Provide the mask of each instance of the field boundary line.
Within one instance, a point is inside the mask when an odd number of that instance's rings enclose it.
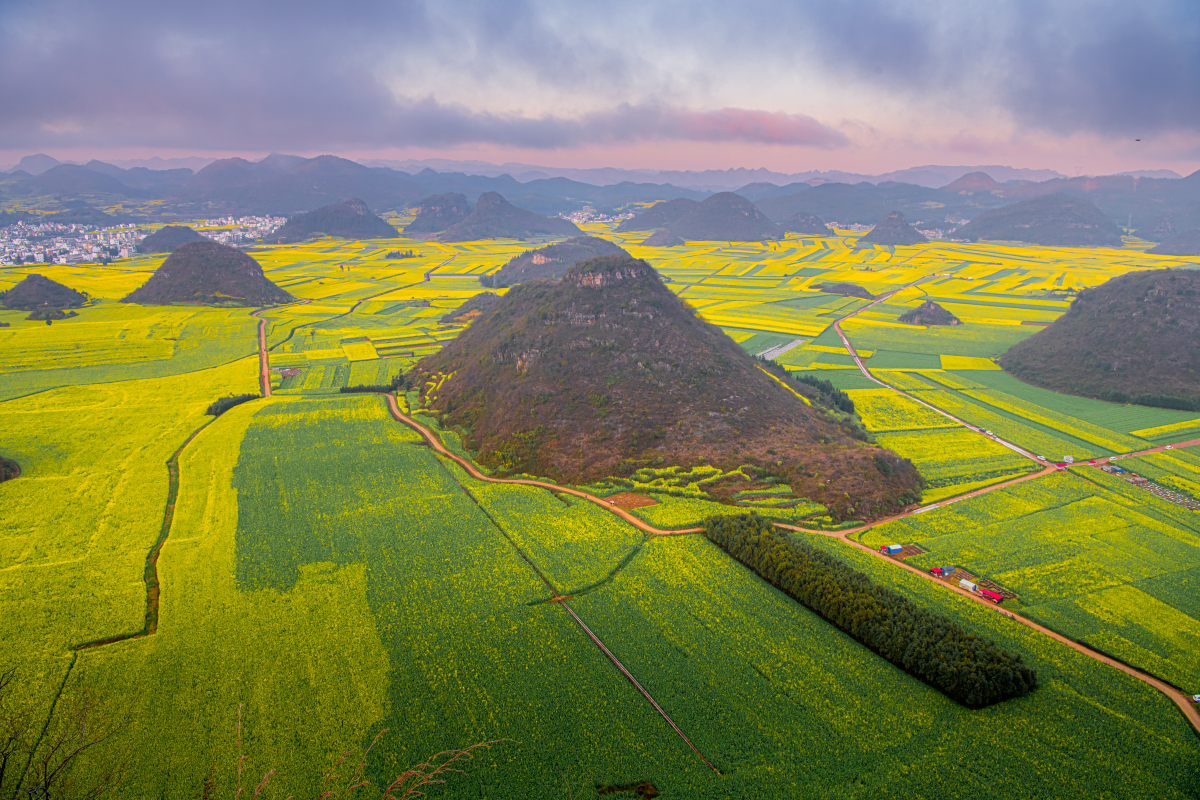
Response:
[[[567,603],[567,597],[560,593],[547,577],[479,501],[471,491],[435,455],[435,459],[441,468],[445,472],[503,536],[548,588],[553,596],[547,602],[560,605],[569,613],[576,623],[622,674],[652,706],[698,757],[717,774],[721,774],[695,746],[668,714],[601,640],[583,621]],[[593,588],[612,579],[619,570],[635,557],[645,543],[644,540],[639,546],[629,553],[605,579],[589,588]]]
[[[160,533],[147,554],[143,577],[146,588],[146,608],[143,629],[134,632],[119,634],[78,644],[69,648],[74,652],[152,635],[157,632],[159,609],[160,587],[157,570],[157,561],[171,531],[180,482],[179,457],[184,449],[204,430],[216,421],[215,417],[196,428],[166,461],[169,479],[167,496]]]
[[[627,679],[645,698],[688,746],[710,769],[718,775],[722,774],[695,746],[665,711],[619,660],[591,630],[568,604],[565,600],[561,600],[557,603],[562,606],[591,640],[595,643],[608,658]]]

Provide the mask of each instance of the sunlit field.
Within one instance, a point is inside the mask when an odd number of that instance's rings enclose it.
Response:
[[[211,767],[223,792],[235,785],[237,705],[243,704],[248,775],[279,769],[267,791],[273,797],[312,795],[340,751],[364,747],[384,728],[369,775],[378,784],[439,750],[502,739],[430,797],[580,797],[651,780],[663,798],[808,797],[1196,797],[1200,741],[1171,701],[1142,682],[838,538],[799,531],[794,535],[851,563],[880,583],[1021,655],[1039,673],[1039,689],[1027,696],[971,712],[883,660],[743,568],[701,535],[652,536],[577,496],[478,480],[394,419],[381,395],[341,393],[345,387],[384,387],[466,328],[451,312],[483,288],[478,279],[537,244],[502,240],[447,245],[411,238],[359,242],[327,238],[296,245],[255,245],[249,252],[297,302],[269,309],[121,304],[162,263],[162,255],[78,266],[27,265],[0,270],[0,291],[34,271],[93,297],[77,316],[47,324],[0,312],[0,440],[23,474],[0,485],[0,642],[44,716],[64,687],[88,685],[131,706],[129,797],[194,797]],[[1200,259],[1145,255],[1140,247],[1088,249],[936,242],[908,247],[857,246],[858,233],[757,243],[694,242],[675,248],[641,247],[646,236],[584,226],[652,264],[675,294],[747,351],[845,390],[874,441],[915,463],[928,482],[921,511],[850,535],[866,545],[917,545],[907,563],[924,569],[951,564],[1010,593],[1003,607],[1160,677],[1190,694],[1200,691],[1200,513],[1086,462],[1200,439],[1200,414],[1072,397],[1026,385],[1001,371],[993,359],[1064,314],[1075,292],[1137,269],[1200,269]],[[604,495],[629,488],[659,502],[633,512],[659,528],[684,529],[723,509],[698,491],[680,491],[667,466],[590,489]],[[1114,461],[1182,497],[1200,499],[1200,448],[1189,446]],[[710,761],[708,767],[574,622],[554,594],[570,595],[573,610]],[[822,506],[763,496],[740,505],[816,530]],[[213,417],[204,411],[218,397],[259,392],[259,319],[264,319],[271,395]],[[933,328],[901,324],[898,317],[932,299],[963,323]],[[859,286],[882,303],[821,290],[830,283]],[[399,407],[419,415],[424,397],[414,386]],[[469,457],[459,431],[440,431],[446,446]],[[147,552],[156,553],[151,627]],[[1024,476],[1029,480],[966,499],[955,498]]]

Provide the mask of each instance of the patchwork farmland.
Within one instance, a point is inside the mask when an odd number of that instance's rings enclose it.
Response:
[[[338,241],[254,247],[267,276],[301,301],[263,310],[270,395],[206,416],[213,399],[259,392],[258,322],[246,309],[120,304],[163,257],[36,270],[93,296],[77,317],[48,325],[0,310],[0,443],[23,472],[0,486],[0,639],[42,723],[62,693],[86,686],[106,697],[130,698],[132,720],[118,743],[130,755],[128,797],[193,797],[209,774],[224,790],[237,784],[236,726],[241,705],[247,775],[277,770],[267,790],[279,797],[309,793],[343,750],[374,746],[367,774],[377,785],[438,751],[495,741],[430,797],[591,796],[650,783],[663,798],[996,796],[1195,797],[1200,741],[1177,701],[1200,690],[1200,513],[1171,499],[1200,497],[1200,413],[1073,398],[1020,383],[993,360],[1065,312],[1074,292],[1136,269],[1200,268],[1200,259],[1146,255],[1138,251],[969,244],[858,246],[856,232],[759,244],[706,242],[654,249],[606,224],[584,226],[650,262],[677,296],[752,354],[769,358],[789,376],[827,381],[848,396],[868,437],[915,464],[928,482],[919,504],[891,520],[836,520],[819,500],[776,482],[716,503],[704,483],[731,475],[696,465],[650,464],[584,487],[501,483],[477,466],[462,431],[442,429],[425,405],[437,387],[403,384],[413,364],[458,336],[467,322],[442,319],[481,289],[479,280],[528,248],[524,242]],[[896,593],[1021,657],[1039,675],[1036,691],[972,712],[868,649],[736,562],[697,530],[710,515],[753,511]],[[948,565],[1006,592],[1000,612],[927,571]],[[897,318],[931,299],[963,321],[952,329],[904,325]],[[881,302],[819,291],[835,282],[859,285]],[[1142,490],[1107,464],[1149,479],[1172,495]],[[355,386],[395,388],[395,413],[378,393],[342,393]],[[0,290],[15,285],[30,267],[0,270]],[[172,504],[168,461],[177,450],[178,487]],[[879,557],[887,544],[903,545],[902,558]]]

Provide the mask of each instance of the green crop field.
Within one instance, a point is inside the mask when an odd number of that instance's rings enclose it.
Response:
[[[247,776],[277,770],[264,797],[312,796],[339,752],[363,748],[383,728],[367,774],[377,784],[439,750],[500,739],[430,798],[586,797],[650,780],[664,798],[807,797],[1196,797],[1200,741],[1169,700],[1149,686],[833,534],[854,527],[781,483],[733,497],[742,509],[827,533],[795,533],[899,593],[1022,656],[1040,675],[1031,695],[970,712],[866,649],[760,579],[699,535],[652,537],[592,502],[560,492],[477,480],[391,417],[381,396],[340,393],[341,388],[387,384],[465,329],[444,316],[483,289],[478,280],[530,247],[524,242],[351,241],[323,238],[301,244],[254,246],[252,255],[299,303],[263,310],[273,394],[207,417],[212,400],[259,392],[258,321],[248,309],[120,304],[163,260],[145,256],[99,265],[6,267],[0,289],[33,270],[93,296],[77,316],[46,325],[0,310],[0,431],[0,454],[21,464],[21,477],[0,484],[0,667],[16,666],[20,695],[42,727],[59,697],[88,687],[134,715],[111,749],[131,754],[124,797],[194,798],[210,769],[222,796],[236,793],[238,705],[242,705]],[[873,442],[911,460],[929,483],[918,511],[852,534],[865,545],[916,544],[927,552],[904,559],[917,568],[954,564],[1017,594],[1001,606],[1194,693],[1200,688],[1200,514],[1180,503],[1200,498],[1200,451],[1188,447],[1115,460],[1125,476],[1084,463],[964,500],[959,495],[1041,470],[1040,463],[915,401],[914,397],[1034,454],[1085,461],[1200,438],[1200,414],[1069,397],[1019,383],[990,360],[1064,313],[1074,291],[1160,262],[1139,252],[942,243],[903,247],[857,246],[857,232],[759,243],[694,242],[672,249],[642,247],[646,235],[584,225],[651,262],[678,296],[752,354],[794,344],[773,359],[795,376],[815,376],[847,392]],[[714,502],[701,481],[714,467],[644,465],[586,488],[602,496],[633,490],[657,501],[630,512],[660,529],[695,527],[732,507]],[[577,624],[569,606],[716,768],[711,770]],[[933,329],[897,322],[902,313],[932,298],[963,322]],[[820,290],[846,282],[888,299],[877,304]],[[438,432],[452,453],[472,458],[458,430]],[[833,326],[838,323],[875,380],[862,373]],[[399,396],[401,410],[421,412],[419,392]],[[414,250],[415,259],[386,260],[391,249]],[[1151,480],[1154,492],[1125,479],[1132,472]]]

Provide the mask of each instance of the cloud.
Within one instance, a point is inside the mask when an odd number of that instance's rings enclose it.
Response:
[[[723,142],[839,149],[869,130],[872,145],[923,135],[904,129],[904,113],[930,128],[964,129],[955,142],[992,141],[991,121],[1007,117],[1021,131],[1147,138],[1200,131],[1200,19],[1192,0],[998,0],[984,4],[944,0],[765,0],[615,1],[594,7],[546,0],[368,0],[344,5],[315,0],[184,3],[137,0],[8,0],[0,5],[0,134],[7,148],[128,147],[325,150],[408,146],[441,147],[481,144],[540,150],[641,142]],[[832,127],[818,118],[856,120]]]

